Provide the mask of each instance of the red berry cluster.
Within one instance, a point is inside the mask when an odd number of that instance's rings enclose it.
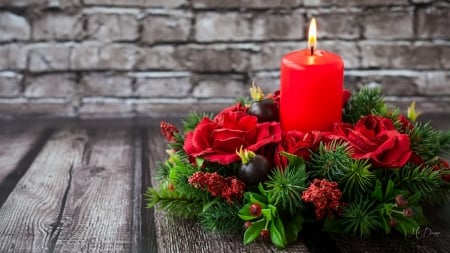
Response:
[[[433,166],[433,170],[439,170],[441,171],[441,175],[442,179],[446,181],[446,182],[450,182],[450,166],[448,162],[442,159],[439,159],[439,162]]]
[[[173,125],[169,123],[162,121],[160,124],[160,129],[162,134],[169,142],[173,142],[176,140],[175,135],[175,133],[179,133],[178,132],[177,128]]]
[[[332,214],[331,210],[337,211],[341,204],[340,201],[342,194],[336,182],[331,182],[324,179],[320,180],[318,179],[314,179],[310,186],[302,194],[302,199],[306,202],[312,202],[316,209],[315,212],[317,219],[322,219],[326,213],[331,216]]]
[[[213,196],[220,196],[229,202],[233,201],[235,199],[241,199],[246,185],[235,177],[224,177],[220,175],[216,172],[212,173],[204,172],[195,172],[188,180],[189,184],[198,189],[206,190]]]

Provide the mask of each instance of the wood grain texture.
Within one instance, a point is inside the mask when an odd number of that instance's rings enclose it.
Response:
[[[237,235],[230,235],[216,234],[205,231],[193,221],[189,220],[180,219],[168,216],[163,212],[156,210],[154,212],[154,222],[156,237],[157,250],[161,253],[196,252],[202,253],[211,252],[309,252],[304,243],[300,241],[291,245],[284,251],[279,251],[270,243],[255,242],[247,246],[243,245],[241,236]],[[152,179],[152,186],[157,183],[154,178],[157,164],[167,158],[165,151],[167,147],[165,141],[159,132],[159,128],[150,128],[148,131],[148,143],[149,163]]]
[[[9,174],[15,170],[19,163],[23,158],[26,154],[36,142],[40,135],[42,131],[38,130],[30,131],[20,131],[9,129],[0,129],[0,185]]]
[[[60,131],[52,136],[26,173],[18,183],[16,187],[5,202],[0,210],[0,252],[44,252],[51,249],[55,236],[57,236],[56,229],[62,207],[63,200],[70,181],[70,175],[72,167],[81,159],[83,152],[84,142],[77,137],[84,134],[79,131]]]
[[[131,237],[133,205],[132,201],[133,189],[133,168],[132,163],[133,155],[132,150],[133,144],[131,131],[119,130],[90,130],[87,135],[78,137],[85,144],[81,160],[73,168],[71,185],[67,195],[67,199],[61,221],[60,234],[55,246],[55,252],[129,252],[131,248]]]

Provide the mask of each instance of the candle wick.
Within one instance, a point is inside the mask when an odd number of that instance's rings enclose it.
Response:
[[[313,45],[310,49],[310,52],[311,56],[314,55],[314,49]]]

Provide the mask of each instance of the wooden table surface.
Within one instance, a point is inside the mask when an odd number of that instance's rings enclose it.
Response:
[[[64,119],[0,121],[0,252],[187,252],[450,252],[450,203],[426,210],[431,220],[426,234],[406,239],[400,236],[387,237],[381,234],[370,240],[361,240],[350,236],[327,234],[311,228],[301,233],[298,242],[281,251],[277,250],[268,243],[254,243],[245,247],[240,236],[211,234],[203,231],[194,222],[170,217],[159,211],[145,209],[142,194],[146,188],[155,183],[152,178],[157,164],[166,158],[164,140],[159,131],[159,119],[141,119],[111,120],[70,120]],[[437,128],[450,130],[450,115],[446,114],[425,115],[424,120],[431,119]],[[165,118],[170,122],[179,124],[179,118]]]

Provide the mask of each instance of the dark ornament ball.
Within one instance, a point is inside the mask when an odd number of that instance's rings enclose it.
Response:
[[[250,186],[254,186],[266,180],[269,172],[270,172],[270,168],[269,163],[265,157],[260,155],[256,155],[255,157],[250,160],[248,164],[242,164],[238,171],[238,178],[243,181],[246,185]]]
[[[266,122],[275,121],[279,121],[279,109],[277,105],[270,99],[266,99],[261,101],[253,102],[251,105],[248,111],[248,113],[257,117],[259,123]]]

